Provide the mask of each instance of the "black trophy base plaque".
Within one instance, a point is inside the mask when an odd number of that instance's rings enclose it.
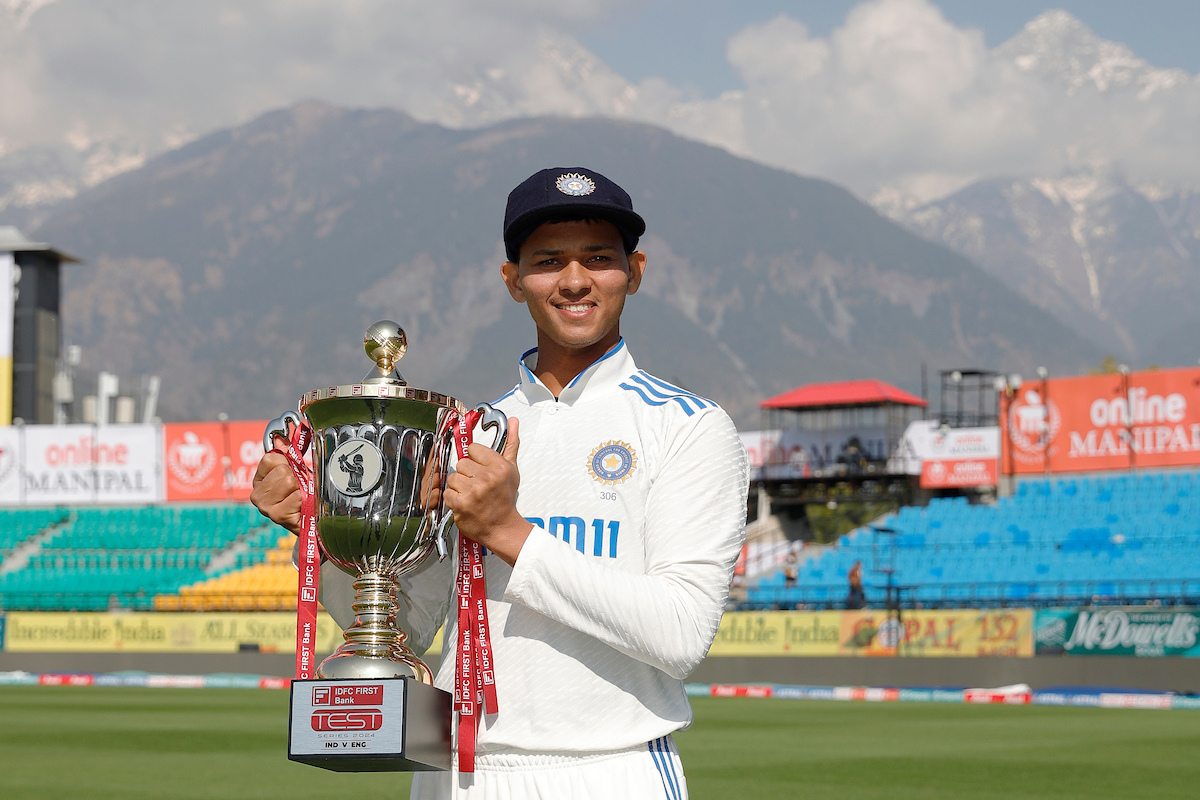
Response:
[[[327,769],[344,772],[449,770],[451,762],[451,697],[449,693],[407,677],[379,679],[299,680],[292,681],[288,752],[288,759]]]

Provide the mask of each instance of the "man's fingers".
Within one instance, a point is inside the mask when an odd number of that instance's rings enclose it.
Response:
[[[508,417],[508,436],[502,454],[506,460],[515,465],[517,461],[517,456],[519,448],[519,419],[515,417]]]
[[[268,452],[263,457],[258,464],[255,475],[252,481],[252,485],[255,486],[259,483],[274,469],[282,465],[287,466],[286,458],[280,454]]]

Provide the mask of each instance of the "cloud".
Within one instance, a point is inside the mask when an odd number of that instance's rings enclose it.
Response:
[[[840,182],[868,197],[886,189],[912,200],[929,200],[983,177],[1057,174],[1077,168],[1116,170],[1135,180],[1200,187],[1200,152],[1195,147],[1195,131],[1200,128],[1200,79],[1178,70],[1156,70],[1119,43],[1103,41],[1066,12],[1046,12],[1005,45],[988,50],[979,31],[955,27],[929,0],[877,0],[858,5],[829,37],[812,37],[803,24],[786,16],[741,30],[728,43],[728,59],[744,79],[745,89],[714,100],[689,103],[685,114],[670,113],[659,121],[686,135],[719,143],[767,163]]]
[[[309,97],[349,106],[397,107],[423,119],[464,127],[533,114],[618,116],[649,122],[769,164],[834,180],[869,198],[884,189],[927,200],[984,176],[1050,175],[1081,166],[1119,169],[1133,179],[1200,186],[1200,155],[1193,143],[1200,124],[1200,79],[1178,70],[1156,70],[1119,43],[1105,42],[1064,11],[1043,13],[1008,43],[989,50],[980,31],[956,27],[928,0],[874,0],[860,4],[827,36],[813,36],[801,21],[785,16],[734,33],[726,53],[744,87],[715,98],[696,97],[659,79],[632,83],[580,45],[569,31],[627,10],[603,0],[446,0],[434,4],[417,0],[215,0],[203,3],[166,3],[150,0],[0,0],[0,150],[62,141],[94,161],[96,142],[112,142],[91,173],[97,177],[194,136]]]
[[[182,132],[198,133],[243,121],[267,109],[311,97],[351,106],[395,106],[422,117],[452,123],[478,122],[462,92],[488,73],[521,74],[530,92],[547,83],[540,45],[557,31],[608,12],[612,4],[593,0],[521,0],[502,4],[485,0],[408,0],[213,0],[202,3],[164,3],[159,0],[60,0],[29,11],[28,0],[6,0],[12,13],[0,15],[0,79],[17,89],[23,107],[0,118],[0,138],[19,144],[50,135],[128,136],[156,150],[164,139],[177,140]],[[561,98],[570,113],[581,113],[597,101],[575,86],[574,96]]]

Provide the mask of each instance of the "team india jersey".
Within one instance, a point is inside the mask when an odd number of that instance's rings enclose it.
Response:
[[[485,716],[479,732],[477,752],[589,752],[619,750],[648,742],[690,725],[692,717],[682,681],[703,659],[719,625],[735,561],[744,539],[749,462],[729,415],[711,402],[639,371],[623,340],[564,389],[557,398],[535,377],[536,349],[522,356],[519,384],[493,405],[520,422],[518,511],[534,526],[513,568],[492,553],[484,557],[499,713]],[[417,651],[427,647],[439,627],[445,622],[444,642],[457,642],[453,581],[457,564],[430,559],[423,569],[400,580],[405,597],[399,621]],[[338,570],[323,570],[322,601],[338,622],[352,622],[350,578]],[[455,649],[447,646],[435,685],[452,692]]]

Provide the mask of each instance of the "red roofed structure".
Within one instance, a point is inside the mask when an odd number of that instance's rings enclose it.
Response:
[[[754,477],[767,482],[781,481],[791,484],[832,479],[855,482],[892,475],[901,483],[907,483],[900,452],[901,439],[909,423],[924,416],[928,404],[926,400],[880,380],[854,380],[804,385],[762,401],[761,468]]]
[[[926,400],[879,380],[854,380],[801,386],[761,402],[760,407],[773,409],[832,408],[856,406],[875,406],[889,404],[928,407]]]

